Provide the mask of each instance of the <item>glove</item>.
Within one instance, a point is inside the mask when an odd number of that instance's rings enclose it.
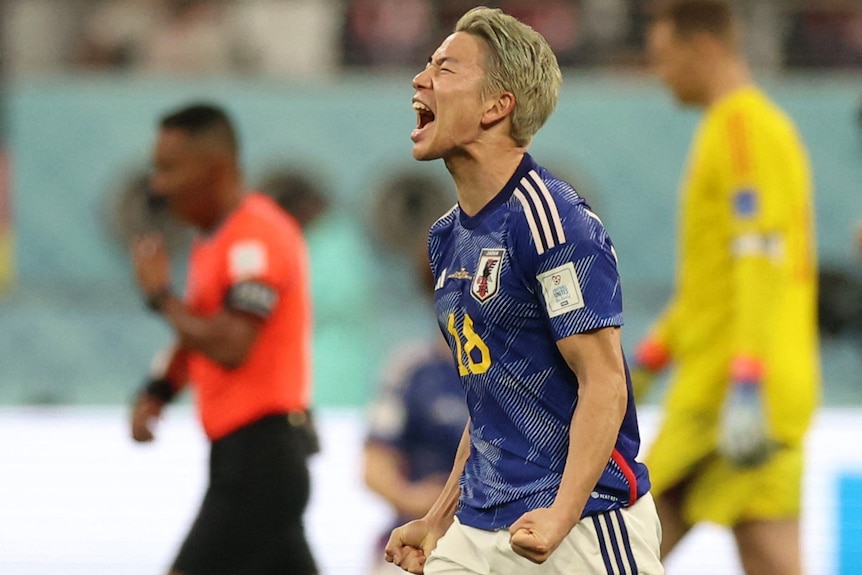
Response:
[[[722,411],[718,450],[725,457],[737,466],[745,468],[755,467],[765,462],[778,445],[770,438],[763,405],[762,380],[763,369],[760,363],[755,360],[735,360],[733,370],[733,381]]]
[[[658,374],[666,367],[670,360],[670,353],[658,340],[648,337],[638,344],[634,351],[634,363],[630,370],[630,374],[635,400],[638,404],[642,400],[654,383]]]

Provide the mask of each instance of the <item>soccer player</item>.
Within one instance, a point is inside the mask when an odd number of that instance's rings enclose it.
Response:
[[[435,280],[435,308],[440,328],[448,342],[465,392],[469,418],[444,490],[426,515],[393,530],[386,548],[386,558],[412,573],[441,574],[663,574],[659,558],[660,525],[649,489],[648,469],[635,459],[639,446],[637,419],[621,345],[622,299],[615,252],[603,225],[573,188],[540,166],[525,150],[556,105],[562,76],[555,57],[542,35],[502,11],[481,7],[465,13],[413,82],[417,127],[412,133],[414,159],[442,159],[455,183],[459,203],[430,228],[429,260]]]
[[[168,114],[161,121],[155,145],[152,179],[153,193],[165,200],[172,214],[200,229],[190,254],[186,294],[182,299],[173,293],[169,272],[169,256],[159,236],[146,236],[131,246],[136,280],[151,310],[162,316],[175,333],[175,343],[136,399],[131,418],[132,437],[139,442],[153,440],[153,423],[168,402],[189,383],[193,384],[198,414],[211,445],[208,489],[197,517],[171,568],[170,575],[315,574],[317,570],[306,540],[302,517],[309,498],[310,479],[306,458],[313,449],[314,435],[309,423],[311,310],[306,249],[299,224],[269,197],[244,190],[237,139],[231,120],[220,107],[197,103]]]
[[[725,0],[673,0],[657,13],[648,32],[649,51],[657,73],[681,103],[706,109],[693,141],[682,186],[678,271],[673,299],[636,349],[633,376],[637,393],[643,393],[654,376],[672,361],[676,368],[665,399],[663,423],[646,459],[664,531],[662,554],[667,555],[695,523],[709,521],[732,528],[744,570],[750,575],[765,573],[801,574],[799,521],[804,438],[818,399],[819,373],[816,326],[815,241],[812,226],[812,191],[807,154],[792,121],[753,82],[740,48],[740,30]]]

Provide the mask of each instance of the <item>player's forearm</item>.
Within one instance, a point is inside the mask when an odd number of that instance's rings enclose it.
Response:
[[[242,320],[232,320],[230,316],[223,311],[206,318],[193,314],[179,298],[172,296],[164,302],[159,311],[172,327],[181,347],[201,354],[228,369],[234,369],[242,364],[250,350],[254,334],[250,334],[249,330]]]
[[[182,387],[185,383],[188,377],[188,363],[189,355],[188,350],[177,343],[173,343],[155,356],[150,367],[150,377],[155,378],[162,378],[170,381],[177,387]]]
[[[413,486],[405,475],[403,470],[404,466],[402,458],[397,450],[385,445],[370,440],[364,447],[364,474],[363,478],[366,486],[381,497],[394,508],[399,515],[406,516],[413,518],[422,516],[431,506],[436,498],[436,494],[430,498],[426,496]]]
[[[185,386],[188,380],[188,363],[189,355],[187,350],[178,344],[174,343],[156,354],[151,363],[147,379],[141,391],[166,403],[170,402]]]
[[[598,482],[612,454],[625,413],[627,402],[627,392],[624,372],[609,371],[594,382],[581,380],[579,401],[571,422],[568,454],[558,494],[552,507],[560,509],[569,517],[573,525],[578,522],[588,499]]]

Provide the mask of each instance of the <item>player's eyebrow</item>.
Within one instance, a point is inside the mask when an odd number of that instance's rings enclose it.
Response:
[[[435,59],[434,55],[428,57],[428,64],[436,65],[438,67],[443,65],[447,62],[457,63],[457,59],[453,58],[449,56],[440,56]]]

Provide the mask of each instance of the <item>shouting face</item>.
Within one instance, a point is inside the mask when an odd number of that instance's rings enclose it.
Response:
[[[448,37],[431,57],[425,69],[413,78],[413,107],[417,114],[417,126],[411,134],[414,158],[421,160],[445,159],[462,150],[481,136],[484,105],[482,90],[485,77],[484,62],[487,49],[481,39],[463,32],[458,32]]]

